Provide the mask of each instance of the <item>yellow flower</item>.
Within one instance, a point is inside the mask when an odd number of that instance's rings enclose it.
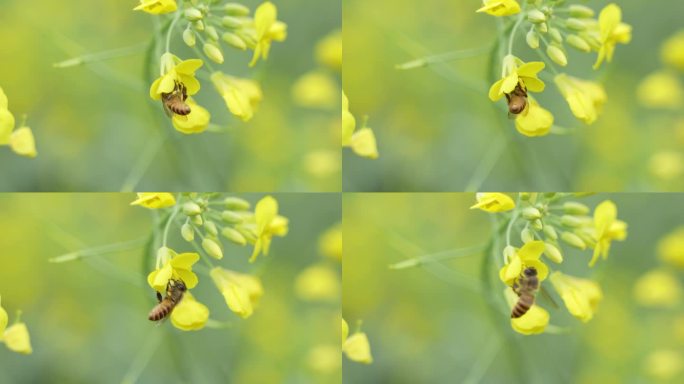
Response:
[[[674,151],[662,151],[657,153],[656,153],[650,158],[649,167],[650,172],[657,177],[663,180],[678,180],[684,173],[684,154]]]
[[[548,312],[543,308],[535,304],[523,315],[522,317],[511,319],[511,326],[515,331],[524,335],[540,334],[544,332],[549,322],[550,316]],[[512,309],[515,305],[519,297],[510,288],[506,288],[504,294],[510,308]]]
[[[217,90],[224,100],[228,109],[231,113],[245,122],[251,120],[255,112],[263,98],[262,90],[257,82],[249,79],[243,79],[226,75],[220,72],[214,72],[211,76],[211,80]]]
[[[502,98],[505,94],[510,94],[519,84],[529,92],[542,92],[546,85],[537,77],[538,73],[544,69],[545,65],[543,62],[533,62],[525,63],[513,55],[507,55],[503,60],[503,65],[502,78],[493,84],[489,91],[489,98],[493,101],[497,101]]]
[[[377,142],[374,134],[372,130],[367,127],[363,127],[355,132],[352,136],[350,146],[355,153],[360,156],[370,159],[377,159],[379,155],[377,147]]]
[[[561,297],[569,312],[575,317],[584,322],[591,320],[603,295],[600,287],[596,282],[563,274],[560,272],[555,272],[550,276],[550,280],[554,287]]]
[[[646,357],[644,364],[644,369],[648,375],[662,382],[676,382],[676,378],[684,369],[684,357],[681,352],[674,350],[655,350]]]
[[[637,89],[637,95],[642,105],[652,108],[680,109],[684,103],[684,90],[678,76],[670,71],[659,71],[648,75],[641,81]]]
[[[350,113],[348,100],[344,92],[342,92],[342,146],[350,146],[351,144],[353,134],[355,130],[356,125],[356,121],[353,115]]]
[[[341,291],[340,282],[340,277],[338,273],[327,266],[323,265],[314,265],[303,270],[295,279],[295,292],[300,299],[307,301],[335,301],[339,300]]]
[[[254,49],[254,56],[249,66],[254,66],[259,58],[263,57],[264,60],[267,60],[271,44],[273,40],[278,41],[284,41],[287,35],[285,24],[277,20],[277,7],[272,3],[267,1],[256,8],[254,20],[256,32],[256,45]]]
[[[5,329],[2,340],[5,344],[7,348],[14,352],[25,354],[31,354],[32,350],[29,333],[25,324],[21,322],[17,322]]]
[[[684,269],[684,226],[681,226],[660,240],[658,246],[658,253],[661,260],[676,267]]]
[[[255,261],[259,253],[263,253],[264,255],[268,255],[271,241],[274,234],[282,237],[286,235],[288,231],[288,219],[278,215],[278,203],[272,196],[266,196],[258,202],[255,208],[256,234],[257,239],[254,246],[254,250],[249,262]]]
[[[177,10],[177,5],[175,0],[140,0],[141,4],[134,8],[134,10],[141,10],[147,13],[152,14],[163,14],[173,12]]]
[[[169,248],[163,247],[158,250],[157,260],[158,264],[157,269],[151,272],[147,278],[148,284],[154,289],[159,292],[165,292],[169,279],[179,279],[183,281],[188,289],[194,288],[198,283],[198,277],[192,270],[192,266],[199,260],[200,256],[196,253],[186,253],[178,254]],[[163,268],[158,268],[160,264]]]
[[[191,113],[185,116],[174,114],[172,118],[172,123],[175,129],[185,134],[195,134],[200,133],[206,130],[210,122],[211,116],[209,111],[199,105],[190,98],[186,102],[191,109]]]
[[[343,244],[342,229],[340,224],[339,224],[329,229],[320,237],[319,242],[319,251],[324,255],[338,261],[342,261]]]
[[[511,210],[515,208],[515,204],[513,200],[507,195],[502,193],[477,193],[476,196],[477,203],[469,208],[472,209],[480,209],[491,213],[502,212]]]
[[[229,308],[235,313],[242,318],[247,318],[252,315],[255,307],[263,294],[263,288],[261,282],[257,277],[228,270],[216,267],[210,271],[210,275],[215,284],[221,292]]]
[[[622,14],[620,7],[615,4],[608,4],[601,12],[599,16],[599,37],[600,47],[597,60],[594,65],[594,69],[598,69],[604,60],[611,62],[614,53],[615,47],[617,43],[628,44],[631,40],[631,34],[632,26],[621,22]]]
[[[661,58],[664,63],[682,71],[684,71],[684,30],[680,30],[680,31],[668,39],[663,45],[661,49]]]
[[[539,259],[545,250],[545,243],[542,241],[532,241],[525,244],[519,249],[515,249],[510,259],[506,265],[502,267],[499,273],[499,277],[506,285],[511,286],[517,281],[525,269],[531,267],[536,269],[538,279],[540,283],[548,277],[548,267]]]
[[[6,145],[10,143],[12,132],[15,126],[15,119],[10,111],[0,106],[0,145]]]
[[[560,92],[566,100],[574,116],[586,124],[591,124],[596,121],[601,109],[607,98],[605,91],[601,85],[594,82],[586,81],[563,74],[560,74],[553,78]]]
[[[37,155],[34,136],[30,128],[28,127],[20,127],[15,131],[11,134],[9,143],[12,150],[19,155],[31,158],[35,158]]]
[[[340,71],[342,67],[343,47],[342,31],[340,29],[329,34],[317,43],[315,52],[316,58],[319,63],[328,67],[334,70]]]
[[[195,300],[193,296],[188,292],[186,292],[182,300],[175,307],[170,316],[172,324],[177,328],[186,331],[200,330],[205,326],[209,316],[209,309],[203,304]]]
[[[200,83],[195,77],[195,73],[203,64],[202,60],[198,59],[193,59],[182,61],[177,57],[169,53],[164,53],[160,58],[162,75],[154,81],[150,88],[150,97],[154,100],[160,100],[163,93],[173,93],[177,83],[183,84],[186,87],[187,95],[193,95],[199,92],[200,88]]]
[[[148,208],[152,209],[156,209],[168,207],[175,205],[176,201],[172,193],[157,193],[159,192],[152,193],[148,192],[146,193],[137,193],[137,199],[129,205],[139,205]]]
[[[496,16],[507,16],[516,14],[520,12],[520,6],[517,1],[513,0],[483,0],[483,6],[475,12],[484,12],[491,15]]]
[[[677,277],[671,272],[664,270],[654,270],[646,273],[637,280],[634,287],[634,295],[637,302],[642,305],[652,307],[675,307],[681,302],[682,296],[682,287]]]
[[[554,122],[554,117],[549,111],[541,107],[537,102],[530,98],[529,100],[528,107],[515,118],[515,125],[518,132],[529,137],[538,137],[547,135],[549,133]]]
[[[316,70],[305,74],[298,79],[294,84],[292,88],[292,95],[293,99],[298,105],[309,108],[315,108],[330,109],[334,108],[339,100],[337,98],[339,90],[338,85],[331,75],[325,72]]]
[[[362,332],[357,332],[348,337],[349,328],[345,320],[342,318],[342,350],[349,359],[353,361],[365,364],[371,364],[373,360],[371,353],[369,340],[366,334]]]
[[[8,99],[1,86],[0,89],[0,110],[7,109],[8,109]]]
[[[1,300],[0,303],[0,341],[1,341],[5,330],[8,323],[8,315],[7,313],[1,305]]]
[[[598,259],[600,254],[604,260],[607,258],[612,240],[617,240],[621,241],[625,239],[627,235],[627,224],[621,220],[617,220],[617,208],[612,201],[606,200],[597,206],[594,212],[594,223],[596,234],[596,244],[593,256],[589,264],[592,268]]]

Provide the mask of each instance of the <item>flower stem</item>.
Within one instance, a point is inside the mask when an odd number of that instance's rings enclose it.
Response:
[[[509,36],[508,50],[508,54],[511,55],[512,53],[513,43],[518,29],[522,22],[523,22],[525,13],[524,14],[524,9],[523,9],[518,16],[518,17],[511,31],[510,38]]]
[[[180,209],[180,204],[181,194],[179,193],[176,198],[177,203],[176,204],[172,213],[170,214],[165,226],[163,233],[162,240],[162,246],[166,247],[167,243],[167,239],[168,233],[170,226]]]
[[[171,35],[174,29],[176,24],[180,18],[182,13],[179,9],[175,14],[173,19],[170,24],[167,32],[165,48],[165,53],[169,53],[170,49],[170,45]]]
[[[60,263],[82,259],[88,257],[96,256],[127,251],[137,249],[144,245],[146,238],[140,238],[138,239],[95,247],[72,252],[48,259],[49,263]]]
[[[487,244],[481,244],[473,246],[446,250],[429,254],[416,257],[396,263],[390,265],[389,268],[395,270],[410,268],[420,266],[426,263],[435,262],[473,255],[484,250]]]
[[[521,201],[521,199],[519,195],[516,202],[516,207],[506,229],[506,245],[509,246],[511,245],[510,238],[512,228],[515,222],[518,218],[520,214],[520,210],[519,206]]]

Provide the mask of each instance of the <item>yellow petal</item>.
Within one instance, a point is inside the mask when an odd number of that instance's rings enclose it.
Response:
[[[534,304],[523,316],[511,320],[512,328],[517,332],[526,335],[538,334],[544,332],[549,322],[550,316],[546,310]]]
[[[545,62],[529,62],[520,66],[517,70],[518,76],[523,77],[536,78],[538,73],[542,71],[545,67]]]
[[[8,323],[8,315],[6,311],[0,305],[0,340],[2,340],[2,336],[6,327]]]
[[[142,193],[137,193],[137,199],[130,204],[133,205],[139,205],[148,208],[152,209],[156,209],[168,207],[172,206],[176,204],[175,197],[170,193],[159,193],[157,192],[153,193],[147,192]]]
[[[523,245],[517,252],[524,265],[531,261],[539,260],[541,256],[545,249],[545,245],[543,241],[532,241]]]
[[[32,354],[32,349],[28,329],[24,323],[16,323],[5,329],[4,334],[3,341],[7,347],[11,351],[23,354]]]
[[[22,127],[11,133],[10,139],[10,146],[13,151],[19,155],[31,158],[35,158],[37,155],[34,136],[30,128],[28,127]]]
[[[348,337],[343,346],[343,350],[349,359],[356,362],[367,364],[371,364],[373,360],[371,353],[369,340],[366,334],[361,332],[358,332]]]
[[[349,327],[346,321],[342,317],[342,345],[347,340],[349,333]]]
[[[203,304],[195,300],[193,296],[188,292],[181,301],[174,309],[171,314],[171,323],[177,328],[186,331],[200,330],[205,326],[209,316],[209,309]]]
[[[537,137],[544,136],[550,133],[552,127],[554,122],[554,117],[549,111],[539,106],[536,102],[531,101],[528,104],[527,112],[519,115],[516,117],[515,124],[517,131],[522,134],[529,137]]]
[[[190,270],[194,264],[198,261],[200,257],[198,253],[181,253],[176,256],[171,260],[170,265],[175,269],[183,269]]]
[[[366,127],[367,128],[362,128],[356,131],[352,136],[350,145],[353,151],[359,156],[371,159],[377,159],[379,156],[376,139],[374,134],[371,129]]]
[[[12,132],[15,126],[15,119],[11,112],[8,110],[0,108],[0,145],[5,145],[10,143]]]

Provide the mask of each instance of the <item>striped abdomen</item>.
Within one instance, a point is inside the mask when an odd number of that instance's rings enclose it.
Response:
[[[533,306],[535,299],[535,293],[538,288],[539,282],[536,275],[524,278],[520,280],[519,298],[512,310],[511,314],[511,318],[518,318],[523,316]]]
[[[171,313],[174,308],[176,304],[170,298],[166,297],[154,307],[148,315],[148,319],[152,321],[158,321],[163,319],[167,317]]]

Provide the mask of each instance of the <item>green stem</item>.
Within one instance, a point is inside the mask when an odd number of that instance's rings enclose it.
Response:
[[[508,54],[511,55],[512,53],[513,43],[518,29],[522,22],[523,22],[525,13],[524,10],[524,6],[523,9],[518,16],[518,17],[514,25],[509,38],[508,49]]]
[[[167,32],[165,48],[165,52],[168,53],[170,52],[170,45],[171,35],[173,31],[176,24],[180,18],[182,14],[182,11],[178,10],[175,15],[173,19],[170,24]]]
[[[95,247],[72,252],[48,259],[48,261],[52,263],[60,263],[82,259],[84,258],[122,252],[140,248],[145,242],[145,238],[140,238],[138,239]]]
[[[179,193],[176,197],[177,202],[165,225],[162,238],[162,246],[166,247],[167,243],[167,238],[169,229],[171,224],[178,213],[180,209],[180,204],[181,194]]]
[[[433,262],[473,255],[485,249],[486,243],[474,246],[454,249],[446,250],[412,258],[390,265],[389,268],[394,270],[403,269],[420,266],[423,264]]]
[[[66,68],[81,65],[92,62],[108,60],[110,59],[124,57],[139,53],[144,51],[147,44],[145,43],[119,48],[95,53],[87,54],[72,58],[53,64],[53,68]]]
[[[432,64],[443,63],[478,56],[490,50],[492,48],[486,45],[485,47],[475,48],[473,49],[459,50],[437,54],[416,59],[411,61],[396,65],[395,68],[401,70],[405,70],[425,67]]]

